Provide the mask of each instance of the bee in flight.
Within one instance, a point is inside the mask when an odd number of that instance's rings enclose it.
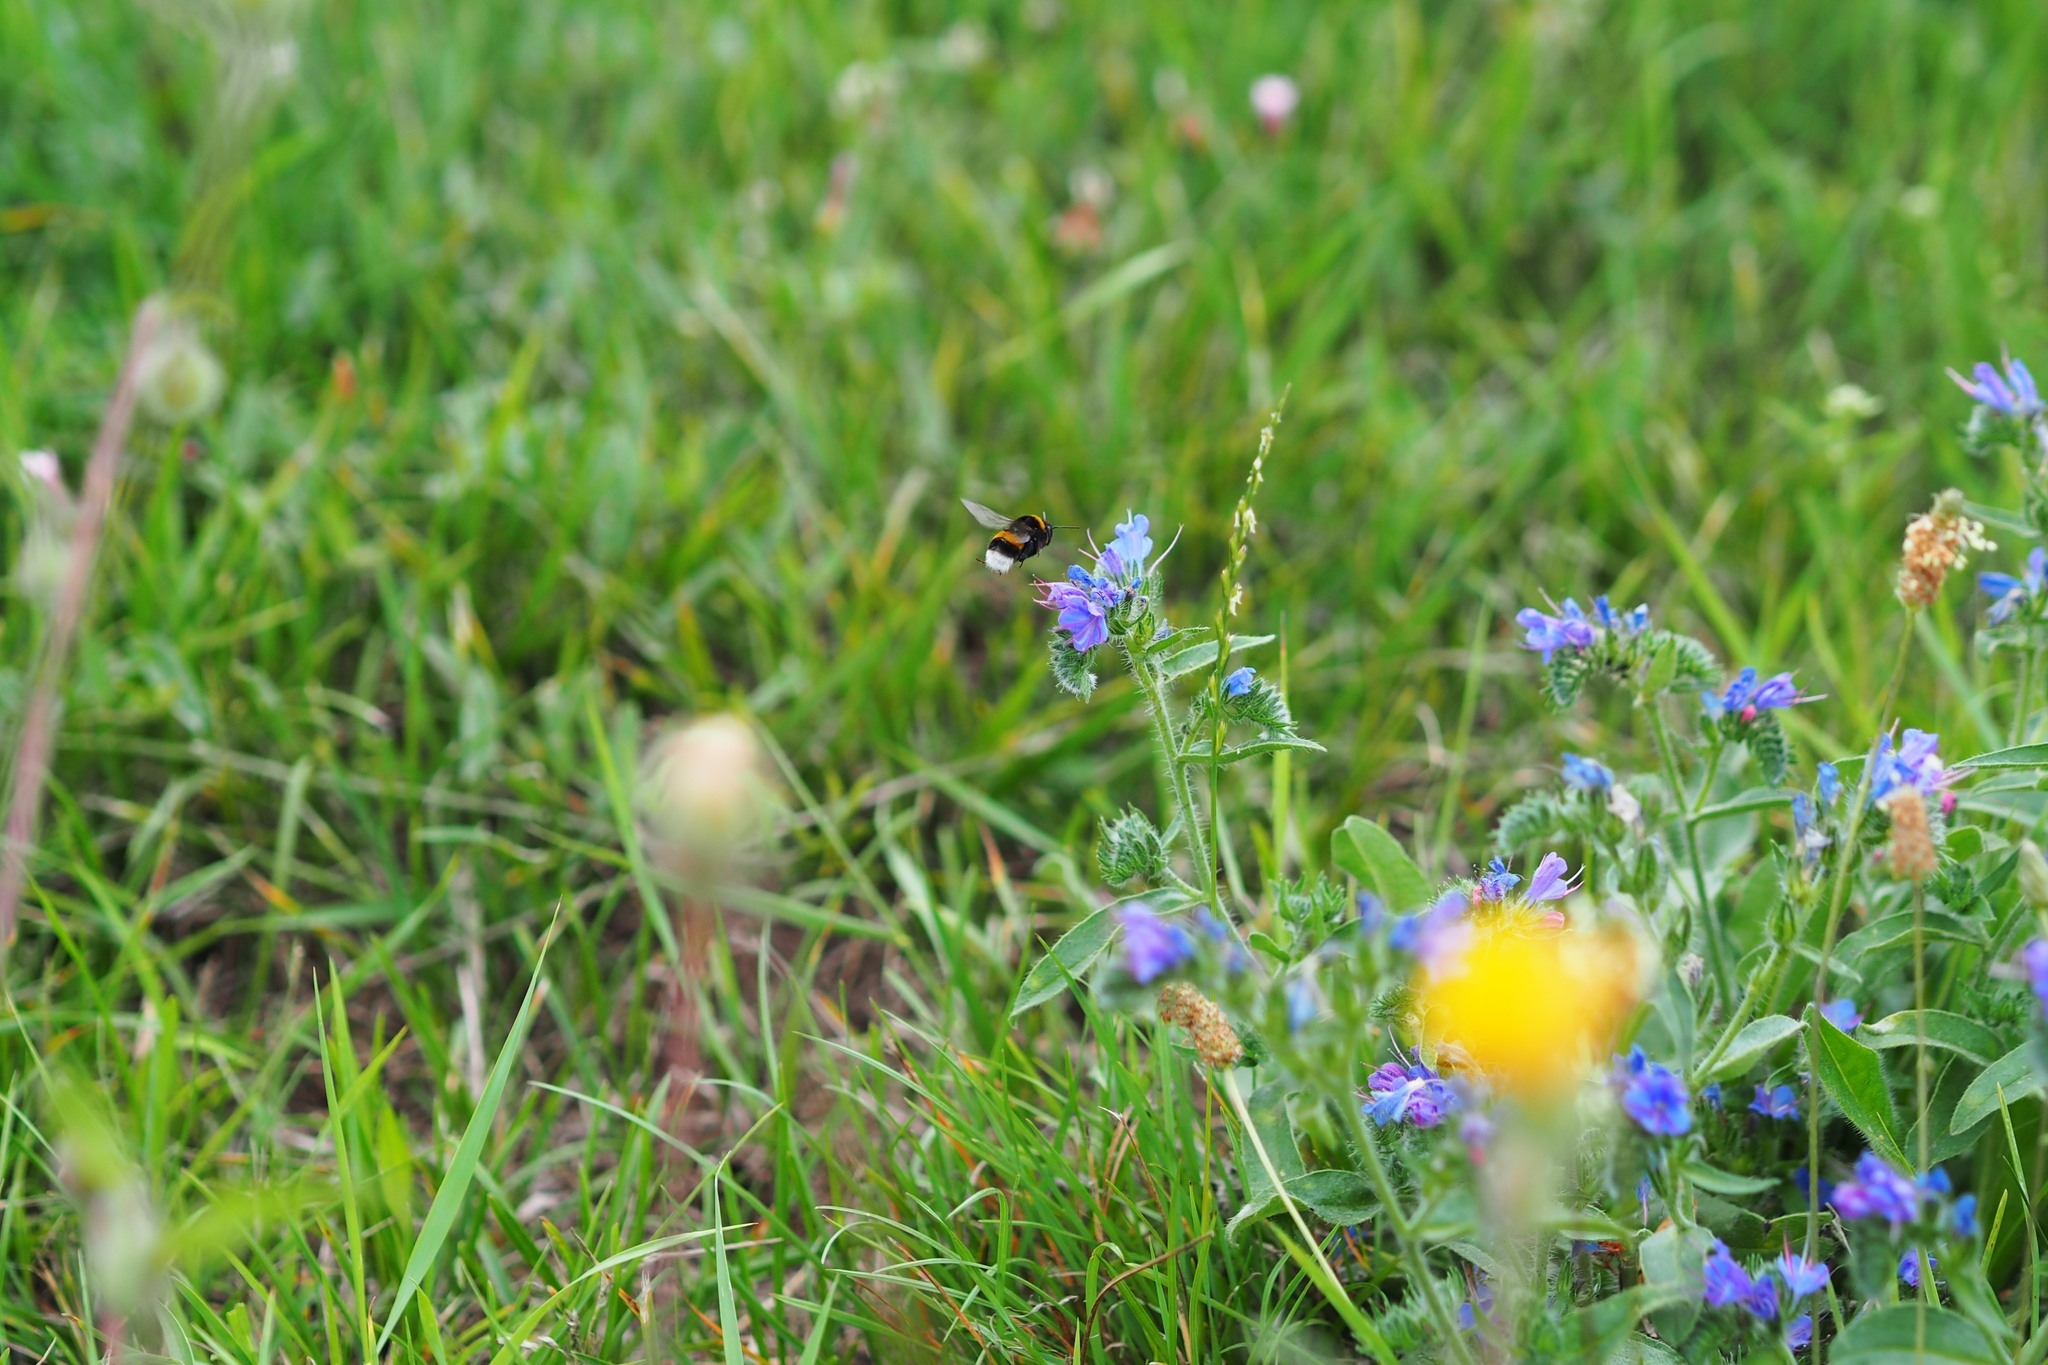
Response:
[[[971,499],[962,498],[963,506],[981,525],[994,531],[983,557],[986,567],[999,574],[1005,574],[1022,561],[1035,556],[1051,544],[1054,530],[1074,528],[1053,526],[1042,516],[1031,513],[1009,518]]]

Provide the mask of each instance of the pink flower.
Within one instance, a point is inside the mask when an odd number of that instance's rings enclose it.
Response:
[[[1269,136],[1278,135],[1290,121],[1299,104],[1300,96],[1296,83],[1286,75],[1268,74],[1257,79],[1251,87],[1250,100],[1254,112]]]

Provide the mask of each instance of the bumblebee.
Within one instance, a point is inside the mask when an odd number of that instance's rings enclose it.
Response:
[[[981,525],[994,531],[983,557],[983,562],[991,571],[1005,575],[1017,564],[1038,554],[1052,543],[1054,530],[1066,528],[1052,526],[1043,516],[1032,514],[1007,517],[977,502],[962,497],[963,506]]]

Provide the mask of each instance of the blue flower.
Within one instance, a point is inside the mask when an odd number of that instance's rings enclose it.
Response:
[[[1234,670],[1225,677],[1223,684],[1224,693],[1230,697],[1242,697],[1251,691],[1256,676],[1254,668],[1247,666]]]
[[[1594,599],[1595,613],[1602,627],[1624,638],[1640,635],[1649,628],[1649,609],[1646,604],[1639,604],[1630,611],[1622,612],[1614,609],[1606,595],[1599,595]]]
[[[1314,1020],[1322,1008],[1320,996],[1312,980],[1305,976],[1297,976],[1288,982],[1284,990],[1288,1027],[1291,1032],[1298,1032]]]
[[[1852,998],[1842,997],[1820,1006],[1819,1013],[1839,1030],[1845,1033],[1851,1032],[1861,1024],[1863,1016],[1857,1009]]]
[[[1988,362],[1979,362],[1974,366],[1971,379],[1967,379],[1952,369],[1948,370],[1949,377],[1975,402],[2008,418],[2029,420],[2043,413],[2043,402],[2030,373],[2022,361],[2008,356],[2004,360],[2004,376]]]
[[[1506,863],[1501,858],[1495,858],[1490,861],[1487,872],[1480,877],[1475,891],[1476,899],[1482,902],[1499,902],[1504,900],[1522,880],[1518,875],[1510,872]]]
[[[1909,1248],[1902,1256],[1898,1266],[1898,1278],[1909,1287],[1918,1288],[1921,1282],[1920,1253],[1917,1249]],[[1930,1269],[1938,1268],[1939,1260],[1930,1253],[1927,1258]]]
[[[1760,682],[1755,668],[1745,666],[1722,693],[1702,692],[1702,706],[1710,718],[1718,719],[1725,715],[1733,715],[1745,722],[1753,720],[1760,714],[1793,706],[1810,699],[1800,694],[1789,672],[1782,672]]]
[[[1919,1177],[1916,1182],[1917,1187],[1924,1193],[1946,1195],[1952,1191],[1952,1182],[1944,1169],[1937,1164]]]
[[[1804,792],[1792,794],[1790,802],[1795,848],[1805,865],[1809,868],[1816,864],[1822,851],[1833,841],[1820,831],[1817,812],[1813,801]]]
[[[1818,1292],[1826,1287],[1830,1279],[1830,1269],[1825,1262],[1811,1261],[1788,1247],[1775,1261],[1778,1273],[1794,1300]]]
[[[1569,878],[1567,865],[1563,857],[1554,852],[1549,852],[1541,859],[1525,894],[1525,900],[1536,903],[1562,899],[1575,889],[1575,885]]]
[[[1814,1324],[1812,1314],[1801,1315],[1788,1324],[1786,1338],[1787,1346],[1795,1350],[1802,1349],[1811,1343]]]
[[[1745,1302],[1753,1291],[1755,1282],[1744,1268],[1734,1260],[1724,1242],[1715,1237],[1703,1268],[1703,1284],[1705,1301],[1709,1306],[1721,1307]]]
[[[1660,1135],[1678,1135],[1689,1131],[1691,1124],[1688,1094],[1681,1078],[1671,1069],[1648,1059],[1640,1045],[1634,1047],[1626,1058],[1617,1058],[1617,1082],[1622,1086],[1621,1103],[1626,1113],[1647,1132]]]
[[[1832,1202],[1839,1216],[1852,1221],[1874,1216],[1886,1219],[1895,1229],[1916,1218],[1920,1194],[1914,1183],[1871,1152],[1867,1152],[1857,1161],[1853,1178],[1837,1184],[1832,1193]]]
[[[1130,976],[1142,986],[1190,961],[1196,955],[1194,942],[1183,927],[1165,920],[1141,903],[1134,903],[1119,912],[1118,918],[1123,930],[1124,965]]]
[[[1951,1210],[1950,1223],[1954,1236],[1960,1240],[1972,1240],[1978,1235],[1978,1229],[1976,1218],[1977,1195],[1967,1193],[1956,1200]]]
[[[1713,1082],[1702,1088],[1700,1095],[1702,1101],[1718,1111],[1723,1109],[1723,1093],[1722,1082]]]
[[[1588,649],[1596,642],[1596,629],[1573,600],[1567,598],[1559,615],[1553,616],[1532,608],[1526,608],[1517,613],[1516,622],[1526,632],[1522,647],[1542,654],[1545,664],[1549,663],[1556,652],[1562,649]]]
[[[1567,753],[1562,756],[1562,776],[1566,785],[1583,792],[1603,792],[1611,789],[1614,781],[1613,773],[1598,761],[1575,754]]]
[[[1371,891],[1361,890],[1356,894],[1355,903],[1360,931],[1369,935],[1376,932],[1387,919],[1385,904]]]
[[[1895,750],[1890,733],[1880,736],[1872,761],[1869,801],[1876,805],[1901,788],[1911,787],[1925,796],[1934,796],[1939,792],[1947,777],[1936,748],[1940,736],[1916,729],[1906,729]]]
[[[1204,938],[1223,950],[1225,971],[1233,975],[1243,971],[1249,964],[1248,955],[1228,924],[1216,916],[1208,906],[1199,906],[1194,913],[1194,922]]]
[[[1419,1060],[1412,1064],[1395,1061],[1382,1064],[1368,1079],[1368,1090],[1372,1098],[1362,1109],[1379,1126],[1405,1122],[1421,1129],[1434,1128],[1459,1107],[1458,1094],[1430,1067]]]
[[[2036,546],[2028,555],[2027,568],[2023,577],[1990,571],[1978,574],[1978,587],[1993,601],[1986,614],[1987,623],[1994,625],[2002,624],[2029,600],[2039,596],[2048,584],[2048,550]]]
[[[1800,1113],[1796,1091],[1790,1084],[1782,1084],[1769,1091],[1759,1082],[1755,1088],[1755,1095],[1749,1106],[1750,1111],[1768,1118],[1794,1120],[1799,1119]]]
[[[1143,514],[1128,514],[1130,519],[1116,526],[1116,535],[1099,557],[1099,565],[1107,575],[1130,584],[1143,577],[1154,544],[1149,535],[1149,518]]]
[[[1834,764],[1824,761],[1816,764],[1816,795],[1822,808],[1832,807],[1842,794],[1843,787],[1838,770]]]
[[[1458,1312],[1458,1322],[1463,1331],[1472,1331],[1476,1329],[1478,1315],[1491,1316],[1494,1304],[1494,1295],[1489,1283],[1483,1275],[1475,1277],[1470,1299],[1460,1304]]]
[[[1058,613],[1058,627],[1068,632],[1072,646],[1077,652],[1086,653],[1108,640],[1107,615],[1126,596],[1126,589],[1109,579],[1090,573],[1078,566],[1069,566],[1066,582],[1039,582],[1040,603]]]
[[[2030,941],[2021,952],[2021,961],[2027,973],[2031,990],[2044,1012],[2048,1012],[2048,939],[2037,938]]]
[[[1810,1203],[1814,1201],[1813,1180],[1807,1167],[1803,1163],[1794,1169],[1793,1178],[1794,1187],[1807,1197]],[[1823,1178],[1819,1183],[1818,1202],[1823,1205],[1831,1203],[1835,1189],[1834,1184]]]
[[[1748,1292],[1741,1299],[1741,1307],[1762,1323],[1774,1320],[1778,1313],[1778,1303],[1776,1291],[1771,1281],[1770,1272],[1766,1270],[1755,1277]]]

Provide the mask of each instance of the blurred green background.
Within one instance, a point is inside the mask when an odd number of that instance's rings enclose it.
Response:
[[[1446,870],[1479,855],[1491,813],[1563,748],[1617,753],[1636,742],[1626,711],[1546,719],[1507,620],[1520,604],[1609,591],[1827,695],[1799,737],[1829,755],[1863,743],[1895,624],[1889,572],[1905,517],[1950,483],[1982,502],[2017,499],[2017,472],[1971,462],[1954,437],[1965,408],[1940,367],[2037,347],[2048,266],[2039,5],[1734,0],[1322,5],[464,3],[0,0],[0,450],[54,449],[74,482],[141,298],[188,284],[232,380],[222,409],[188,431],[140,430],[70,696],[33,908],[10,966],[9,1113],[35,1113],[32,1055],[97,1071],[157,1162],[204,1152],[156,1197],[204,1204],[230,1157],[317,1109],[322,1033],[305,984],[333,960],[364,1003],[357,1029],[411,1029],[394,1062],[392,1133],[458,1132],[471,1104],[452,963],[488,961],[487,1049],[502,1039],[557,897],[588,914],[555,958],[535,1074],[614,1097],[650,1086],[651,962],[602,754],[629,761],[641,719],[739,706],[772,732],[806,792],[778,880],[793,905],[900,927],[898,984],[936,1034],[999,1050],[989,998],[1083,900],[1094,816],[1154,796],[1133,699],[1111,686],[1085,707],[1054,693],[1027,584],[985,575],[958,494],[1106,531],[1128,506],[1181,533],[1171,591],[1205,617],[1230,510],[1267,411],[1288,394],[1249,569],[1249,621],[1282,634],[1293,708],[1330,754],[1294,768],[1294,861],[1316,865],[1330,825],[1359,810],[1387,819]],[[72,1216],[58,1203],[3,1218],[5,1328],[75,1353],[76,1263],[36,1250]],[[1931,615],[1907,719],[1991,742],[1983,699],[1999,680],[1963,646],[1961,589]],[[522,1167],[456,1230],[474,1273],[440,1272],[452,1331],[527,1300],[485,1262],[534,1237]],[[286,79],[246,142],[211,140],[227,46],[259,44]],[[782,1049],[733,977],[716,1060],[757,1080]],[[790,1010],[874,985],[807,927]],[[272,1251],[312,1333],[334,1263],[288,1237]],[[17,714],[39,627],[20,595],[6,609],[0,701]],[[1299,111],[1269,134],[1246,98],[1263,72],[1299,81]],[[0,1175],[48,1188],[56,1157],[11,1127]],[[587,1112],[536,1089],[517,1099],[532,1134]],[[358,1277],[395,1273],[413,1239],[394,1217]],[[604,1166],[644,1131],[577,1128]],[[208,164],[232,166],[225,193],[194,205]],[[17,498],[4,527],[14,555],[29,503]]]

